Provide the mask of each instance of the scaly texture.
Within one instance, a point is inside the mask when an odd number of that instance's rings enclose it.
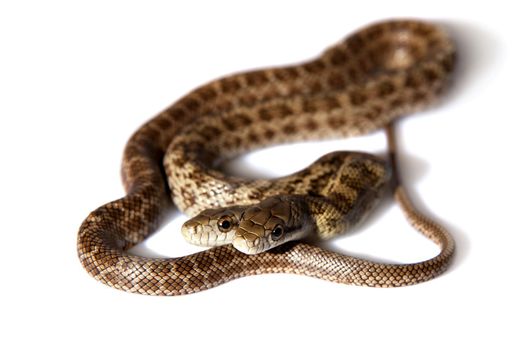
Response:
[[[173,295],[197,292],[243,276],[266,273],[296,273],[343,283],[381,287],[409,285],[433,278],[445,270],[453,253],[454,242],[448,233],[416,211],[399,185],[395,192],[395,198],[401,205],[409,220],[417,229],[441,246],[441,254],[429,260],[412,264],[382,264],[335,253],[304,243],[292,243],[264,253],[248,256],[226,245],[188,256],[170,259],[152,259],[129,255],[125,250],[140,242],[157,229],[164,216],[172,208],[170,192],[178,208],[191,215],[206,208],[230,205],[244,199],[257,200],[261,198],[260,189],[244,187],[242,181],[226,176],[215,168],[219,162],[254,148],[284,142],[363,134],[382,128],[399,116],[413,112],[429,104],[445,89],[454,64],[454,47],[444,33],[433,25],[415,21],[391,21],[372,25],[352,35],[314,60],[300,65],[242,73],[214,81],[193,91],[140,128],[129,140],[124,153],[122,172],[127,195],[92,212],[80,227],[77,245],[80,261],[91,276],[115,288],[149,295]],[[169,153],[164,157],[171,142]]]
[[[186,240],[193,244],[209,247],[232,243],[235,248],[247,254],[257,254],[276,247],[290,241],[308,238],[328,239],[347,231],[362,221],[377,203],[389,184],[391,172],[390,165],[380,158],[365,153],[340,151],[327,154],[305,169],[297,173],[270,181],[255,181],[232,179],[228,191],[233,197],[240,198],[234,206],[207,209],[183,224],[182,232]],[[210,173],[208,177],[214,181],[206,186],[211,187],[220,181]],[[241,197],[249,190],[250,196],[246,198]],[[222,185],[219,190],[225,192]]]

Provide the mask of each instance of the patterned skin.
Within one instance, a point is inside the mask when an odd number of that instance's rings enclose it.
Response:
[[[265,273],[296,273],[342,283],[380,287],[410,285],[431,279],[446,270],[453,253],[454,242],[448,233],[415,210],[400,184],[396,186],[395,197],[413,226],[441,246],[441,252],[435,258],[412,264],[384,264],[331,252],[304,242],[290,242],[261,254],[247,255],[226,244],[186,257],[153,259],[130,255],[125,251],[155,231],[174,206],[193,217],[204,210],[243,205],[252,205],[263,209],[268,195],[301,196],[301,188],[320,188],[319,182],[325,182],[318,161],[300,177],[288,182],[247,181],[229,176],[217,169],[222,161],[254,149],[278,143],[360,135],[383,128],[400,116],[415,112],[433,102],[446,88],[454,65],[455,49],[446,34],[434,25],[416,21],[388,21],[366,27],[326,51],[316,59],[299,65],[261,70],[233,75],[214,81],[191,92],[141,127],[129,140],[124,153],[122,173],[127,195],[122,198],[104,205],[90,213],[79,229],[77,244],[79,259],[90,275],[109,286],[126,291],[154,295],[175,295],[197,292],[243,276]],[[323,236],[322,215],[302,217],[311,221],[316,233]],[[313,203],[303,200],[301,205],[307,204],[307,211],[313,212]],[[344,227],[345,212],[339,211],[338,217]],[[371,205],[364,204],[360,215],[364,215]],[[395,167],[395,161],[383,169]],[[332,200],[332,205],[341,206],[339,202]]]

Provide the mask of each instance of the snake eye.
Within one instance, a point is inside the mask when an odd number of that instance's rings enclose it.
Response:
[[[218,229],[222,232],[226,232],[230,231],[233,226],[231,217],[229,216],[223,216],[217,221]]]
[[[273,240],[277,240],[281,238],[284,232],[284,231],[281,225],[276,225],[273,229],[271,233],[271,237]]]

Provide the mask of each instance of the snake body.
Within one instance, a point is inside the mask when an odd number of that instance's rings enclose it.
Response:
[[[290,273],[306,275],[342,283],[382,287],[410,285],[431,279],[444,271],[448,265],[454,249],[453,239],[445,230],[421,214],[414,208],[400,183],[395,188],[394,195],[412,225],[440,246],[442,250],[435,258],[413,264],[385,264],[338,254],[304,242],[292,242],[260,254],[246,255],[229,245],[218,246],[190,256],[152,259],[128,254],[127,249],[140,242],[157,229],[174,202],[178,208],[191,216],[206,209],[243,204],[257,205],[269,194],[301,194],[301,187],[310,189],[323,181],[323,158],[310,167],[279,182],[247,181],[222,174],[219,167],[222,161],[259,147],[286,142],[365,134],[385,127],[399,117],[418,110],[433,102],[446,88],[454,65],[455,50],[447,35],[435,26],[424,22],[399,20],[379,23],[360,30],[311,61],[298,65],[247,72],[219,79],[194,90],[141,127],[128,141],[123,158],[122,175],[127,194],[122,198],[104,205],[90,213],[79,229],[77,247],[81,264],[94,278],[114,288],[149,295],[178,295],[204,290],[243,276],[266,273]],[[372,187],[372,198],[379,196],[384,180],[367,183],[350,203],[364,209],[356,217],[361,217],[375,201],[358,204],[357,198]],[[392,165],[365,157],[375,169],[385,169],[381,179],[388,179],[389,170],[397,182],[393,146],[391,141]],[[362,171],[355,176],[370,180]],[[332,221],[326,228],[340,227]],[[336,211],[335,216],[341,216],[343,211]],[[343,206],[336,199],[332,204]],[[320,211],[318,218],[326,217]]]

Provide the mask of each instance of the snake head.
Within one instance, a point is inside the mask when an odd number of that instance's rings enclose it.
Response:
[[[235,232],[238,226],[240,218],[245,207],[239,206],[225,207],[227,208],[209,209],[203,211],[183,224],[181,231],[185,239],[190,243],[201,246],[216,246],[231,243],[235,236]]]
[[[294,195],[288,196],[278,196],[270,197],[255,205],[249,206],[246,208],[239,221],[233,241],[233,246],[238,250],[246,254],[257,254],[273,248],[292,240],[297,240],[308,236],[314,227],[308,219],[305,214],[308,211],[302,201],[298,201]]]

